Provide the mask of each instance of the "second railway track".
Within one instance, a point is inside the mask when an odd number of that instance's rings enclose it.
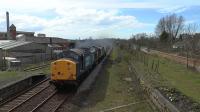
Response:
[[[58,92],[55,88],[54,86],[49,84],[49,80],[45,80],[40,84],[24,93],[15,97],[15,98],[6,102],[0,106],[0,112],[55,112],[66,100],[72,96],[72,93],[62,92]]]
[[[64,93],[59,93],[55,92],[53,93],[47,98],[36,107],[30,112],[56,112],[66,100],[70,98],[73,94],[67,94],[67,95]]]
[[[35,96],[42,93],[44,90],[50,87],[49,82],[49,80],[44,80],[43,82],[31,89],[22,94],[15,97],[16,98],[11,99],[0,106],[0,112],[9,112],[14,111],[14,110],[27,102]]]
[[[49,64],[46,64],[42,65],[34,67],[27,68],[22,71],[25,71],[26,72],[39,70],[49,66]]]

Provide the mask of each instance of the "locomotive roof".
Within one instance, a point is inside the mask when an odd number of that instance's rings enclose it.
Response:
[[[99,48],[103,48],[103,46],[94,46],[92,47]]]
[[[90,53],[89,48],[88,50],[84,49],[70,49],[70,51],[74,52],[79,55],[87,54]]]
[[[101,50],[105,48],[101,46],[94,46],[92,47],[98,50]]]
[[[91,48],[87,47],[89,48],[80,48],[85,51],[83,52],[90,52],[91,50]]]
[[[92,46],[92,48],[99,49],[97,46]]]
[[[84,53],[85,52],[81,49],[70,49],[70,51],[72,51],[78,54],[79,55],[83,55]]]
[[[72,61],[76,63],[77,63],[79,62],[75,60],[70,58],[63,58],[59,60],[68,60]]]

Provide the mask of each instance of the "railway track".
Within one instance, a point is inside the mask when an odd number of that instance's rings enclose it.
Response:
[[[31,101],[34,97],[40,94],[44,93],[45,90],[48,90],[48,88],[52,88],[50,84],[49,83],[49,79],[47,79],[45,80],[32,88],[26,92],[20,95],[15,96],[14,98],[10,99],[2,104],[1,104],[0,108],[0,112],[11,112],[15,110],[23,105],[27,102]]]
[[[35,87],[31,89],[23,94],[17,96],[13,99],[3,103],[0,107],[0,112],[55,112],[60,108],[63,103],[73,96],[74,92],[61,92],[56,90],[54,86],[49,84],[49,79],[47,79],[42,82]]]
[[[64,93],[59,93],[55,92],[53,93],[47,98],[36,107],[30,112],[56,112],[66,100],[70,98],[73,94],[69,94],[67,95]]]
[[[51,79],[47,78],[42,81],[27,89],[21,92],[20,92],[17,94],[13,96],[6,100],[1,101],[0,104],[0,108],[4,105],[13,100],[14,99],[15,99],[23,94],[24,94],[29,91],[30,91],[38,86],[44,83],[45,83]],[[41,87],[42,86],[40,86],[40,87]]]
[[[28,72],[29,71],[33,71],[37,70],[42,69],[48,66],[50,64],[43,64],[45,65],[41,65],[36,67],[27,68],[22,71],[24,71]]]

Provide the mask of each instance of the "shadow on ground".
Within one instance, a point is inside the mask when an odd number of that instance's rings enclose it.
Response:
[[[91,98],[88,98],[91,100],[87,101],[87,99],[84,103],[83,101],[83,106],[85,107],[90,106],[88,107],[93,107],[99,102],[103,101],[105,98],[107,91],[107,89],[109,81],[109,76],[108,69],[106,68],[110,68],[112,66],[112,62],[109,58],[107,61],[103,63],[103,65],[102,69],[99,74],[99,76],[98,76],[96,81],[92,87],[90,93],[87,95]],[[99,97],[96,97],[97,96]]]

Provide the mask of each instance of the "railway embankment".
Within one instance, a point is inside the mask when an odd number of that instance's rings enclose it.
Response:
[[[177,108],[162,95],[158,89],[152,87],[144,78],[142,78],[144,77],[139,74],[138,73],[133,64],[131,64],[129,70],[131,72],[136,75],[137,79],[140,83],[144,91],[153,104],[160,110],[158,111],[165,112],[180,112],[178,108]]]
[[[186,68],[186,66],[176,62],[167,58],[164,58],[157,55],[149,55],[149,54],[134,50],[135,51],[131,51],[132,57],[130,62],[131,62],[132,71],[134,71],[137,75],[138,79],[149,97],[160,110],[163,111],[163,110],[171,112],[177,111],[184,112],[190,112],[188,111],[198,112],[200,111],[199,96],[199,72],[189,69]]]

